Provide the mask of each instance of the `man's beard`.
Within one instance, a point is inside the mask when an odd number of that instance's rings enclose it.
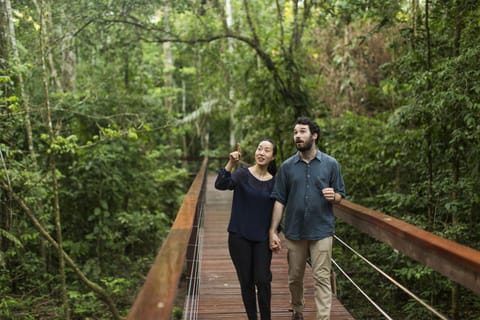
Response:
[[[313,139],[309,139],[308,141],[304,142],[303,146],[298,146],[300,145],[296,144],[296,147],[298,151],[303,152],[310,150],[312,148],[314,141]]]

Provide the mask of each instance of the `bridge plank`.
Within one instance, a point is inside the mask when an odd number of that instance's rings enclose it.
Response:
[[[247,319],[241,298],[239,285],[234,268],[229,256],[227,245],[227,228],[230,212],[232,192],[215,190],[213,186],[215,175],[209,175],[207,182],[206,205],[204,226],[201,232],[202,242],[201,273],[198,316],[199,320],[224,319],[236,319],[240,320]],[[290,319],[291,315],[289,301],[289,294],[287,280],[287,268],[286,249],[279,254],[274,254],[272,261],[272,272],[273,276],[272,289],[272,319]],[[315,309],[313,299],[314,292],[310,269],[307,268],[305,278],[305,298],[306,304],[304,314],[306,320],[315,319]],[[355,320],[334,296],[332,307],[331,320]]]

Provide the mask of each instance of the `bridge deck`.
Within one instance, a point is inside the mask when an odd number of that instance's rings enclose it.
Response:
[[[230,213],[232,192],[215,190],[213,185],[216,176],[209,174],[207,181],[207,188],[204,227],[201,235],[203,243],[201,258],[201,274],[199,300],[198,319],[235,319],[242,320],[247,319],[242,302],[238,282],[233,265],[230,259],[227,247],[227,234],[226,230]],[[272,286],[272,319],[289,319],[291,315],[289,301],[289,293],[287,283],[287,270],[286,249],[282,253],[273,255],[272,266],[273,279]],[[315,309],[313,299],[313,287],[309,268],[307,268],[305,279],[305,307],[304,316],[306,320],[315,320]],[[355,320],[334,296],[332,307],[331,320]]]

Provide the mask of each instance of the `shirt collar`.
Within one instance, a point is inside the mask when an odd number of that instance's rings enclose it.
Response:
[[[302,161],[302,159],[298,150],[297,152],[294,156],[294,162],[297,163],[301,161]],[[322,160],[322,152],[319,150],[317,150],[316,154],[314,159],[316,159],[320,161]]]

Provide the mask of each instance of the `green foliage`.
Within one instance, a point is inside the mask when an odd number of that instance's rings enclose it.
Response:
[[[18,299],[4,295],[2,293],[2,298],[0,298],[0,316],[4,319],[14,319],[16,316],[14,312],[14,311],[17,307],[21,306],[21,301]]]
[[[19,42],[29,46],[29,50],[22,51],[21,59],[29,62],[21,72],[26,75],[25,92],[28,97],[5,94],[14,88],[5,88],[18,77],[2,77],[0,108],[2,135],[0,139],[2,154],[5,158],[0,176],[3,183],[8,175],[13,189],[34,213],[47,231],[53,232],[52,181],[49,174],[50,160],[54,157],[59,180],[60,202],[64,232],[64,248],[91,281],[98,282],[109,291],[120,308],[129,309],[135,292],[141,284],[163,238],[167,234],[183,196],[191,182],[190,173],[179,159],[182,154],[174,146],[185,132],[175,127],[175,119],[164,109],[161,99],[176,92],[162,89],[163,72],[156,72],[162,60],[157,48],[146,45],[144,51],[133,31],[120,25],[97,24],[97,28],[90,28],[92,20],[101,21],[102,11],[133,10],[140,14],[152,12],[151,3],[118,8],[86,2],[69,5],[69,11],[64,11],[66,3],[60,3],[52,9],[52,22],[64,28],[84,28],[77,38],[76,89],[60,93],[52,86],[50,94],[55,130],[54,137],[48,135],[43,122],[43,96],[39,62],[33,53],[38,52],[31,30],[37,22],[28,23],[30,18],[20,19],[21,26],[16,30]],[[55,276],[57,262],[55,250],[44,243],[39,235],[21,213],[21,208],[4,194],[2,189],[2,209],[8,207],[14,214],[7,230],[0,226],[2,241],[1,267],[2,319],[31,318],[53,319],[57,310],[60,315],[59,281]],[[110,319],[109,313],[104,303],[77,281],[76,275],[70,272],[67,278],[73,317]],[[33,132],[33,163],[27,152],[24,115],[21,104],[23,97],[32,106],[31,121]],[[35,8],[21,7],[21,13],[36,18]],[[93,14],[89,23],[84,24],[89,13]],[[57,51],[54,46],[52,53],[55,60]],[[165,94],[152,94],[163,90]],[[41,305],[47,306],[48,314]],[[12,68],[12,73],[21,70]]]
[[[461,41],[457,52],[451,40],[450,26],[437,19],[437,14],[449,15],[453,8],[435,3],[432,20],[433,40],[438,45],[430,47],[433,64],[431,69],[425,68],[426,47],[420,45],[411,50],[405,49],[401,58],[395,64],[384,66],[392,78],[383,83],[384,92],[400,105],[390,114],[376,123],[369,117],[367,124],[356,114],[351,122],[344,114],[336,121],[332,121],[335,140],[330,149],[340,160],[347,182],[347,192],[353,200],[395,216],[409,223],[434,232],[441,236],[479,249],[478,233],[474,232],[477,220],[471,211],[478,208],[478,168],[478,90],[478,68],[471,64],[478,58],[478,43]],[[451,309],[448,302],[454,286],[442,276],[437,275],[429,269],[407,260],[377,251],[374,255],[376,264],[387,257],[382,268],[419,295],[425,300],[435,303],[440,310],[456,319],[476,319],[469,311],[479,300],[470,293],[465,292],[468,302],[462,307]],[[398,313],[400,318],[415,319],[428,317],[426,311],[418,309],[418,303],[398,296],[404,303]],[[476,24],[467,19],[461,37],[471,38],[472,32],[478,35]],[[365,186],[374,186],[374,192],[365,195],[365,188],[352,177],[360,177]],[[474,13],[469,3],[460,9],[465,11],[466,17]],[[360,251],[374,251],[370,245],[359,243]],[[375,170],[369,171],[360,159],[366,159],[367,164],[376,164]],[[342,235],[351,233],[341,225],[336,232]],[[356,125],[358,130],[350,129],[351,135],[343,132]],[[347,295],[345,299],[359,299]],[[382,298],[382,305],[389,303]],[[389,307],[395,310],[393,301]],[[350,143],[358,148],[349,148]],[[344,263],[355,261],[351,258]],[[349,241],[356,240],[355,235]]]
[[[176,320],[181,320],[183,315],[183,311],[182,309],[178,307],[174,307],[173,311],[172,312],[172,316],[173,318],[171,319]]]
[[[76,291],[68,291],[69,298],[73,307],[73,313],[77,316],[84,318],[88,318],[92,315],[96,313],[100,309],[102,309],[102,305],[95,296],[93,292],[83,293]]]
[[[480,221],[476,213],[480,207],[479,151],[480,137],[479,5],[476,1],[430,1],[429,34],[426,35],[424,1],[414,10],[411,1],[247,1],[232,1],[233,24],[226,30],[223,3],[212,1],[170,1],[169,15],[158,1],[145,0],[124,2],[104,1],[57,1],[48,8],[46,68],[54,132],[52,137],[47,130],[38,9],[31,1],[12,2],[19,59],[13,59],[9,41],[9,56],[2,58],[0,82],[0,147],[3,157],[0,172],[0,246],[0,318],[52,319],[61,315],[56,250],[45,243],[4,186],[11,187],[30,209],[48,233],[54,234],[52,163],[57,171],[64,248],[90,279],[108,290],[125,314],[159,246],[170,227],[195,168],[177,159],[206,155],[225,158],[230,150],[230,134],[244,146],[244,160],[253,163],[253,151],[258,140],[269,137],[278,143],[277,164],[295,151],[291,138],[292,123],[297,115],[310,115],[321,124],[320,148],[340,160],[349,199],[475,248],[480,248],[480,233],[473,232]],[[428,269],[417,265],[383,245],[372,241],[340,224],[337,230],[369,257],[424,298],[449,311],[453,285]],[[338,260],[352,267],[362,285],[368,287],[377,300],[393,310],[394,318],[413,319],[418,315],[429,317],[415,303],[388,283],[374,277],[358,258],[336,247]],[[68,273],[68,289],[74,318],[108,319],[110,315],[103,303]],[[342,296],[358,318],[375,319],[378,315],[341,280]],[[454,319],[474,319],[479,300],[463,290]],[[31,126],[32,142],[26,134],[28,122]],[[20,74],[25,81],[20,89]]]
[[[0,230],[0,237],[9,241],[15,245],[15,247],[19,248],[19,249],[23,247],[22,243],[21,242],[16,236],[5,230],[1,229]],[[0,252],[0,265],[2,265],[3,259],[2,260],[3,252]]]

